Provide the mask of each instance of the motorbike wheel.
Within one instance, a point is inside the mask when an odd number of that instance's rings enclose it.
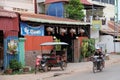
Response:
[[[62,63],[61,61],[61,66],[60,66],[62,70],[65,70],[67,66],[67,64],[64,60]]]
[[[48,67],[48,71],[52,70],[51,69],[51,67]]]
[[[48,65],[47,64],[44,66],[42,66],[42,70],[45,72],[49,71],[48,70]]]
[[[93,63],[93,73],[96,73],[97,71],[97,64],[95,63]]]
[[[100,67],[100,71],[104,70],[103,69],[103,64],[101,62]]]

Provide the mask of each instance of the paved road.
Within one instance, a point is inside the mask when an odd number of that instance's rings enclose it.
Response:
[[[120,63],[116,63],[116,64],[109,66],[106,67],[103,71],[104,72],[93,73],[92,70],[89,70],[81,72],[77,72],[69,74],[67,74],[55,77],[43,79],[46,80],[120,80]]]
[[[91,71],[92,63],[90,62],[82,62],[80,63],[69,63],[67,69],[64,71],[60,70],[60,68],[53,70],[52,68],[52,71],[43,73],[39,73],[35,75],[34,73],[30,74],[26,74],[14,75],[0,75],[0,80],[45,80],[46,79],[51,80],[51,77],[55,76],[53,75],[57,73],[63,75],[68,75],[66,76],[79,72],[85,73],[84,72],[88,71],[89,74],[92,70]],[[118,63],[119,61],[120,63],[120,55],[110,55],[110,60],[106,60],[106,67],[111,66]],[[106,70],[109,68],[104,69]],[[58,79],[53,79],[56,80]],[[62,80],[64,79],[59,79]],[[61,75],[60,77],[62,77]],[[75,78],[74,80],[76,80]],[[84,80],[83,78],[82,80]]]

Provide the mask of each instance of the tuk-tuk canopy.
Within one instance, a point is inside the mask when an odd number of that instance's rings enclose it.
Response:
[[[59,45],[68,45],[68,43],[62,42],[46,42],[39,45],[42,46],[46,46]]]

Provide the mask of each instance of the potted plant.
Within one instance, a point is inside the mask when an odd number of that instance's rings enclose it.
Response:
[[[47,29],[46,29],[48,33],[48,35],[52,35],[50,34],[55,30],[51,27],[47,27]]]
[[[5,74],[12,74],[13,72],[13,70],[12,69],[8,67],[5,71]]]

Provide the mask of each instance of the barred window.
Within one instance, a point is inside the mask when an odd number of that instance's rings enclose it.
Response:
[[[96,1],[100,2],[100,0],[93,0],[91,1]]]
[[[101,2],[105,3],[109,3],[109,0],[101,0]]]
[[[105,3],[112,4],[114,5],[115,4],[115,0],[91,0],[94,1]]]
[[[115,0],[109,0],[109,3],[114,5],[115,4]]]

